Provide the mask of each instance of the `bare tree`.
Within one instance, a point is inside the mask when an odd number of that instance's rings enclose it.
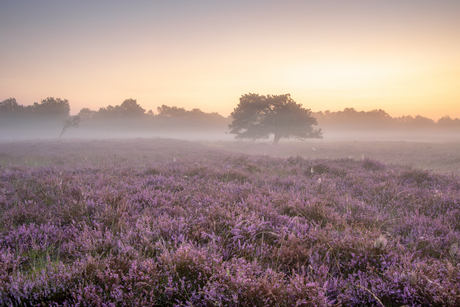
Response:
[[[70,116],[66,119],[63,122],[63,127],[60,135],[59,138],[61,138],[61,137],[68,128],[73,127],[78,127],[80,123],[81,117],[78,115],[73,115],[75,116]]]

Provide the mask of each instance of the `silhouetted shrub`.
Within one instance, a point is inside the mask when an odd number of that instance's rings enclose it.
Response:
[[[400,175],[400,179],[405,183],[415,183],[419,185],[426,182],[432,181],[433,179],[429,172],[424,170],[416,169],[412,169],[404,172]]]
[[[375,171],[380,171],[385,169],[385,164],[382,163],[378,161],[372,160],[368,158],[365,158],[362,163],[363,168],[368,170]]]
[[[160,171],[155,168],[149,168],[143,173],[146,175],[160,175],[161,173]]]

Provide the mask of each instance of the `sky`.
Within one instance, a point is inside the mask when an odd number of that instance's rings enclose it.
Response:
[[[460,0],[391,0],[379,1],[349,0],[293,1],[245,0],[219,1],[215,0],[135,1],[106,0],[90,1],[25,0],[0,1],[0,101],[13,96],[21,105],[28,105],[48,97],[68,99],[74,115],[84,106],[97,111],[101,107],[120,105],[125,99],[134,98],[145,109],[155,111],[162,104],[219,113],[227,117],[238,104],[241,95],[251,93],[276,95],[290,93],[293,100],[314,111],[337,111],[351,107],[361,111],[383,109],[392,116],[421,115],[436,120],[445,115],[460,118]]]

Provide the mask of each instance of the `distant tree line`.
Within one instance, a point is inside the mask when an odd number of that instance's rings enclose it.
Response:
[[[45,99],[43,99],[40,104],[36,102],[31,105],[25,106],[18,104],[15,98],[10,98],[6,99],[0,103],[0,117],[30,118],[54,118],[61,119],[69,117],[70,107],[69,103],[67,99],[64,99],[49,97]]]
[[[185,132],[189,134],[204,131],[224,134],[230,120],[214,112],[210,113],[204,112],[197,108],[190,110],[173,106],[161,105],[155,114],[152,110],[147,111],[137,103],[136,99],[126,99],[120,105],[101,107],[98,111],[87,108],[81,109],[77,115],[70,116],[70,106],[67,99],[49,97],[38,103],[26,106],[18,104],[15,98],[9,98],[0,102],[0,130],[0,138],[7,138],[11,135],[17,136],[19,132],[21,137],[37,137],[39,131],[47,130],[47,137],[53,137],[54,130],[60,137],[68,128],[79,127],[79,135],[83,137],[89,135],[115,137],[129,137],[137,135],[152,136],[168,133],[178,133]]]
[[[209,113],[204,112],[197,108],[190,110],[173,106],[163,105],[157,108],[156,114],[151,110],[147,111],[138,104],[136,100],[131,98],[123,101],[120,105],[103,107],[97,111],[91,110],[87,108],[83,108],[78,114],[81,119],[94,125],[108,123],[114,124],[118,122],[126,126],[131,126],[135,125],[147,128],[153,128],[174,130],[185,128],[183,127],[200,128],[218,126],[225,126],[229,120],[215,112]]]
[[[136,99],[129,98],[123,101],[120,105],[103,107],[96,111],[86,108],[81,109],[77,115],[84,119],[118,119],[125,118],[129,119],[142,117],[147,118],[171,118],[205,120],[222,120],[224,117],[215,112],[209,113],[204,112],[197,108],[188,111],[183,108],[173,107],[163,105],[157,108],[157,115],[151,110],[147,111],[138,104]],[[0,117],[22,117],[42,119],[43,118],[53,118],[64,119],[68,117],[70,112],[70,106],[67,99],[49,97],[38,103],[36,102],[31,105],[25,106],[18,104],[15,98],[9,98],[0,102]]]
[[[129,98],[123,101],[120,105],[103,107],[96,111],[86,108],[81,109],[77,116],[83,119],[120,119],[125,118],[130,119],[142,117],[147,118],[176,118],[185,119],[208,120],[222,120],[224,117],[215,112],[209,113],[204,112],[197,108],[188,111],[183,108],[173,107],[163,105],[157,108],[157,115],[151,110],[147,111],[138,104],[136,99]],[[47,118],[53,118],[64,119],[68,117],[70,112],[70,106],[67,99],[49,97],[38,103],[36,102],[31,105],[25,106],[18,104],[15,98],[10,98],[6,99],[0,103],[0,117],[19,117],[40,119]]]
[[[460,119],[456,118],[454,119],[447,115],[436,121],[419,115],[415,116],[410,116],[392,117],[382,109],[367,111],[358,111],[353,108],[346,108],[342,111],[332,112],[331,111],[319,112],[313,112],[312,115],[317,119],[319,126],[325,130],[330,129],[335,130],[339,129],[344,130],[359,130],[363,129],[386,130],[437,129],[460,129]]]
[[[77,115],[70,116],[70,105],[67,99],[49,97],[40,101],[26,106],[18,104],[15,98],[9,98],[0,102],[0,134],[0,138],[7,133],[12,134],[15,129],[26,135],[27,131],[38,130],[43,127],[62,135],[67,128],[80,126],[79,131],[87,134],[96,131],[107,131],[122,134],[127,131],[148,131],[152,132],[171,131],[192,133],[199,130],[223,133],[228,132],[228,127],[236,113],[228,117],[224,117],[215,112],[207,113],[196,108],[189,110],[174,106],[161,105],[155,112],[151,110],[147,111],[137,103],[136,99],[126,99],[120,105],[101,107],[98,111],[83,107]],[[317,127],[323,130],[325,134],[332,131],[405,131],[409,130],[460,131],[460,119],[445,116],[436,121],[422,116],[410,116],[392,117],[383,110],[358,111],[353,108],[346,108],[342,111],[309,112],[310,116],[318,122]],[[265,97],[256,94],[252,94],[261,97]]]

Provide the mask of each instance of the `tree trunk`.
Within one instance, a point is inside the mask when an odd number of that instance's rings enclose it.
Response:
[[[277,145],[281,137],[281,135],[277,134],[275,134],[274,138],[273,145]]]
[[[63,128],[59,137],[59,140],[63,134],[64,133],[66,129],[64,128]]]

